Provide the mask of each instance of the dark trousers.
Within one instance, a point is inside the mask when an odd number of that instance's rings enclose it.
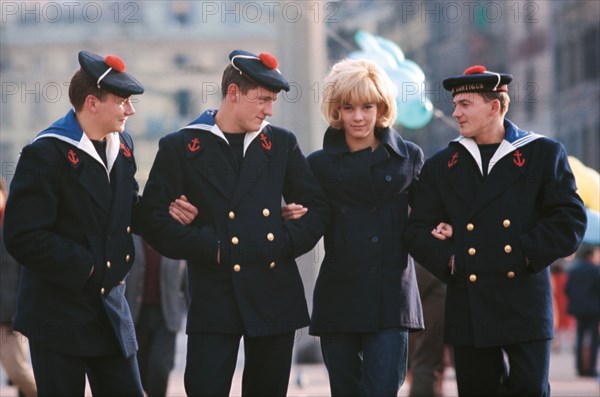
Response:
[[[459,396],[485,396],[550,397],[549,372],[550,351],[551,343],[549,339],[498,347],[478,348],[470,346],[454,345],[454,358],[458,390]],[[506,356],[508,362],[504,361]]]
[[[144,396],[135,354],[126,359],[120,354],[116,355],[93,357],[86,357],[72,356],[51,351],[41,347],[30,341],[30,350],[33,369],[38,392],[38,396],[59,396],[63,397],[72,396],[82,397],[85,393],[85,379],[87,375],[93,396]]]
[[[432,397],[441,395],[441,391],[444,368],[444,346],[443,338],[444,304],[445,296],[442,294],[430,294],[421,298],[425,325],[426,329],[422,331],[411,333],[409,336],[409,364],[411,376],[411,381],[409,395],[411,397]]]
[[[372,333],[355,333],[329,334],[321,336],[321,348],[329,376],[331,395],[348,397],[353,396],[396,396],[400,387],[404,382],[406,374],[408,350],[408,330],[399,328],[391,328]]]
[[[149,397],[160,396],[165,396],[167,391],[169,375],[174,366],[174,360],[176,344],[176,334],[167,328],[164,321],[160,304],[154,305],[142,305],[139,319],[136,325],[136,332],[139,346],[138,355],[138,361],[143,388]]]
[[[577,326],[576,333],[576,344],[575,348],[576,366],[577,371],[580,376],[597,376],[597,359],[599,344],[599,330],[600,318],[592,316],[576,316],[576,322]]]
[[[184,378],[186,392],[188,396],[229,396],[232,380],[235,369],[241,336],[229,334],[190,334],[188,337],[186,366]],[[286,396],[288,388],[294,339],[294,331],[279,335],[260,337],[250,337],[244,336],[244,348],[245,360],[242,381],[242,396]]]

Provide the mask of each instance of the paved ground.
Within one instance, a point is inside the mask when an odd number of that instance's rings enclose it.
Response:
[[[550,378],[553,397],[600,397],[600,379],[586,378],[580,378],[575,375],[572,353],[564,351],[553,353],[551,360]],[[305,364],[293,366],[288,395],[291,396],[330,396],[326,370],[322,364]],[[168,396],[175,397],[182,397],[186,395],[183,384],[183,373],[185,362],[185,348],[186,338],[184,334],[179,334],[176,361],[176,366],[171,376],[168,392]],[[243,358],[240,354],[230,396],[239,396],[241,392],[241,371],[243,363]],[[457,396],[453,370],[447,370],[444,385],[445,397]],[[1,372],[0,377],[0,397],[17,397],[15,388],[7,386],[5,374]],[[405,383],[397,396],[408,396],[409,385]],[[92,396],[88,389],[87,396]]]

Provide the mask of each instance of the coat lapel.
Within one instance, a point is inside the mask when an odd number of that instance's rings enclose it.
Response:
[[[231,205],[235,206],[238,201],[253,187],[261,176],[267,172],[265,168],[273,155],[273,151],[276,150],[273,146],[272,134],[269,128],[265,128],[262,132],[251,133],[255,135],[247,135],[246,141],[249,142],[246,148],[240,171],[240,177],[232,196]]]
[[[109,227],[114,229],[114,222],[119,220],[129,212],[131,203],[129,199],[134,193],[133,189],[136,183],[134,177],[135,177],[136,167],[134,158],[130,148],[121,141],[121,146],[118,154],[114,160],[110,176],[114,179],[112,185],[113,190],[113,199],[110,206]],[[124,203],[116,200],[126,200]]]
[[[236,172],[225,156],[218,140],[221,138],[215,136],[208,132],[199,132],[195,130],[188,129],[183,132],[184,140],[184,151],[188,160],[193,168],[201,175],[201,180],[204,180],[215,188],[225,197],[230,197],[236,182]]]
[[[112,191],[105,168],[94,159],[90,157],[87,153],[70,145],[66,145],[64,152],[65,159],[70,168],[76,173],[76,178],[77,182],[99,207],[107,214],[109,213],[112,196]]]
[[[526,173],[528,163],[520,149],[517,150],[503,157],[496,162],[489,175],[484,180],[476,195],[471,207],[470,215],[473,215],[483,208],[497,197],[503,193]]]
[[[482,182],[478,169],[473,159],[467,151],[456,146],[454,150],[450,151],[450,154],[446,160],[446,167],[447,172],[446,176],[450,187],[464,202],[471,206],[477,191]]]

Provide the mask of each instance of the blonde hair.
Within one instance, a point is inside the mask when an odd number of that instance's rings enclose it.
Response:
[[[335,64],[326,78],[324,84],[321,108],[322,115],[331,126],[338,129],[342,128],[340,108],[345,104],[356,102],[377,104],[378,115],[377,116],[376,127],[390,127],[395,121],[397,114],[397,107],[396,102],[397,88],[383,69],[374,62],[366,59],[345,59]]]

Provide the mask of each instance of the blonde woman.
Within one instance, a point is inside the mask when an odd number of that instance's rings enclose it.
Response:
[[[328,371],[332,396],[396,396],[405,379],[407,360],[408,331],[423,329],[422,312],[413,262],[401,240],[409,207],[409,193],[423,163],[423,153],[417,145],[406,141],[392,128],[396,115],[396,88],[382,69],[369,60],[344,60],[334,65],[325,81],[321,110],[330,127],[325,132],[323,147],[308,157],[311,167],[327,196],[331,212],[325,237],[325,254],[316,283],[310,333],[320,336],[322,352]],[[292,212],[300,213],[300,206],[284,208],[284,216],[293,217]]]

